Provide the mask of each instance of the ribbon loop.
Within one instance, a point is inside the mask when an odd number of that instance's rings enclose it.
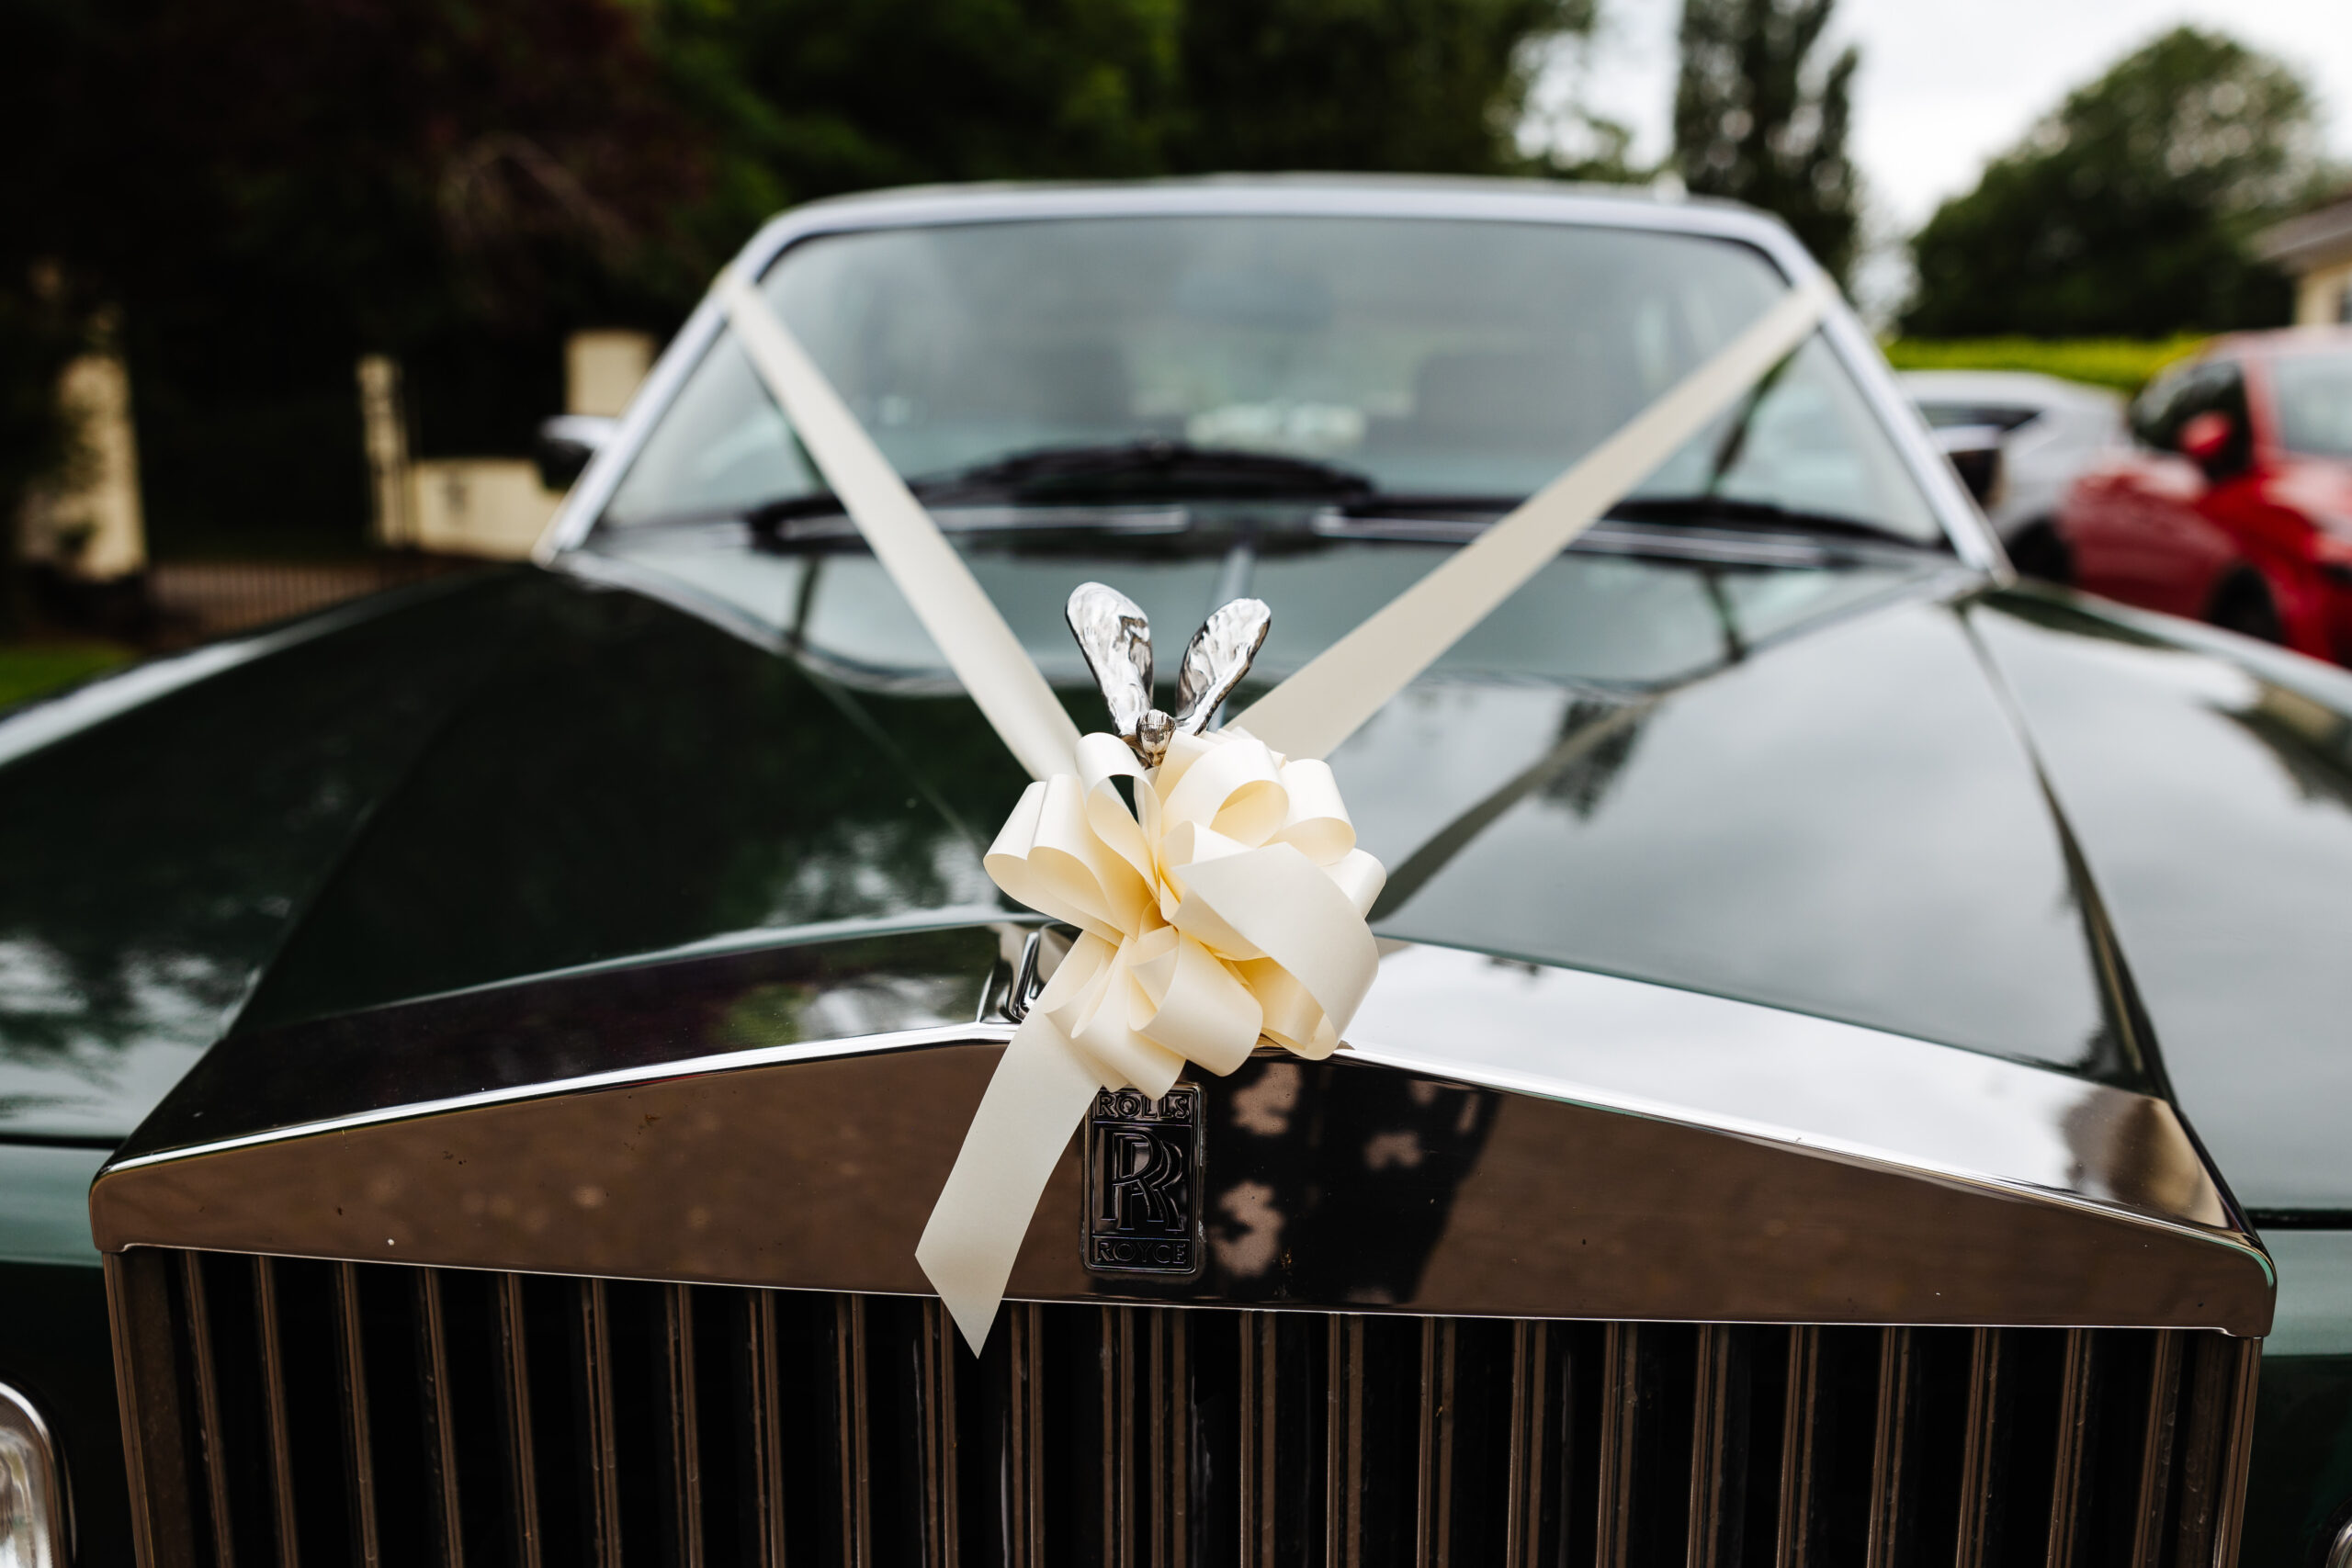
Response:
[[[1066,1089],[1073,1070],[1111,1089],[1131,1086],[1158,1099],[1190,1062],[1220,1076],[1238,1070],[1261,1039],[1315,1059],[1329,1054],[1372,982],[1378,953],[1363,917],[1385,874],[1360,849],[1329,768],[1318,761],[1288,761],[1250,735],[1230,731],[1175,737],[1157,769],[1144,769],[1124,739],[1102,733],[1083,736],[1075,750],[1075,771],[1030,784],[983,863],[1008,896],[1082,932],[1037,999],[997,1080],[1015,1072]],[[972,1205],[943,1197],[916,1254],[978,1350],[1027,1223],[990,1217],[987,1243],[943,1228],[969,1222]],[[986,1103],[949,1182],[954,1193],[972,1162],[1016,1157],[995,1144]]]
[[[1287,795],[1287,813],[1272,839],[1295,846],[1318,866],[1332,866],[1354,851],[1355,832],[1329,765],[1319,760],[1301,759],[1285,763],[1281,777]]]

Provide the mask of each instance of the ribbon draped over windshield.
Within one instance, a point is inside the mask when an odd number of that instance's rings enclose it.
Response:
[[[1078,733],[1048,684],[950,544],[756,288],[730,270],[715,290],[752,362],[838,498],[981,710],[1034,778],[984,859],[988,873],[1011,898],[1082,933],[1007,1044],[915,1253],[976,1355],[984,1342],[1046,1181],[1099,1089],[1165,1094],[1187,1064],[1230,1074],[1261,1041],[1313,1059],[1335,1051],[1377,971],[1377,951],[1366,919],[1385,872],[1360,848],[1325,755],[1804,340],[1835,296],[1826,277],[1810,278],[1566,471],[1294,674],[1220,732],[1177,736],[1157,768],[1146,768],[1119,736]]]

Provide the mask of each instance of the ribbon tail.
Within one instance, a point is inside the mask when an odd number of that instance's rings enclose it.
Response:
[[[979,1355],[1001,1303],[1009,1275],[1051,1173],[1101,1084],[1087,1058],[1040,1010],[1033,1010],[1012,1038],[993,1075],[915,1251],[917,1261],[952,1314],[974,1355]]]

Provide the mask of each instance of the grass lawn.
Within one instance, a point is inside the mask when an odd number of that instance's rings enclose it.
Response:
[[[0,644],[0,711],[129,662],[136,656],[130,649],[103,641],[64,643]]]
[[[2193,353],[2205,340],[2197,333],[2161,340],[2096,339],[2041,340],[2018,337],[1967,340],[1894,339],[1883,346],[1896,369],[1973,369],[2036,371],[2067,379],[2104,386],[2132,396],[2163,367]]]

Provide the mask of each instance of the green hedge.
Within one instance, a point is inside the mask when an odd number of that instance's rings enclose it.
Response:
[[[0,711],[87,679],[127,662],[132,656],[130,649],[109,643],[66,643],[61,644],[0,645]]]
[[[2049,340],[2018,337],[1960,340],[1897,339],[1883,345],[1889,360],[1898,369],[1970,369],[2033,371],[2133,394],[2164,367],[2192,353],[2206,340],[2199,334],[2185,334],[2164,340],[2105,339]]]

